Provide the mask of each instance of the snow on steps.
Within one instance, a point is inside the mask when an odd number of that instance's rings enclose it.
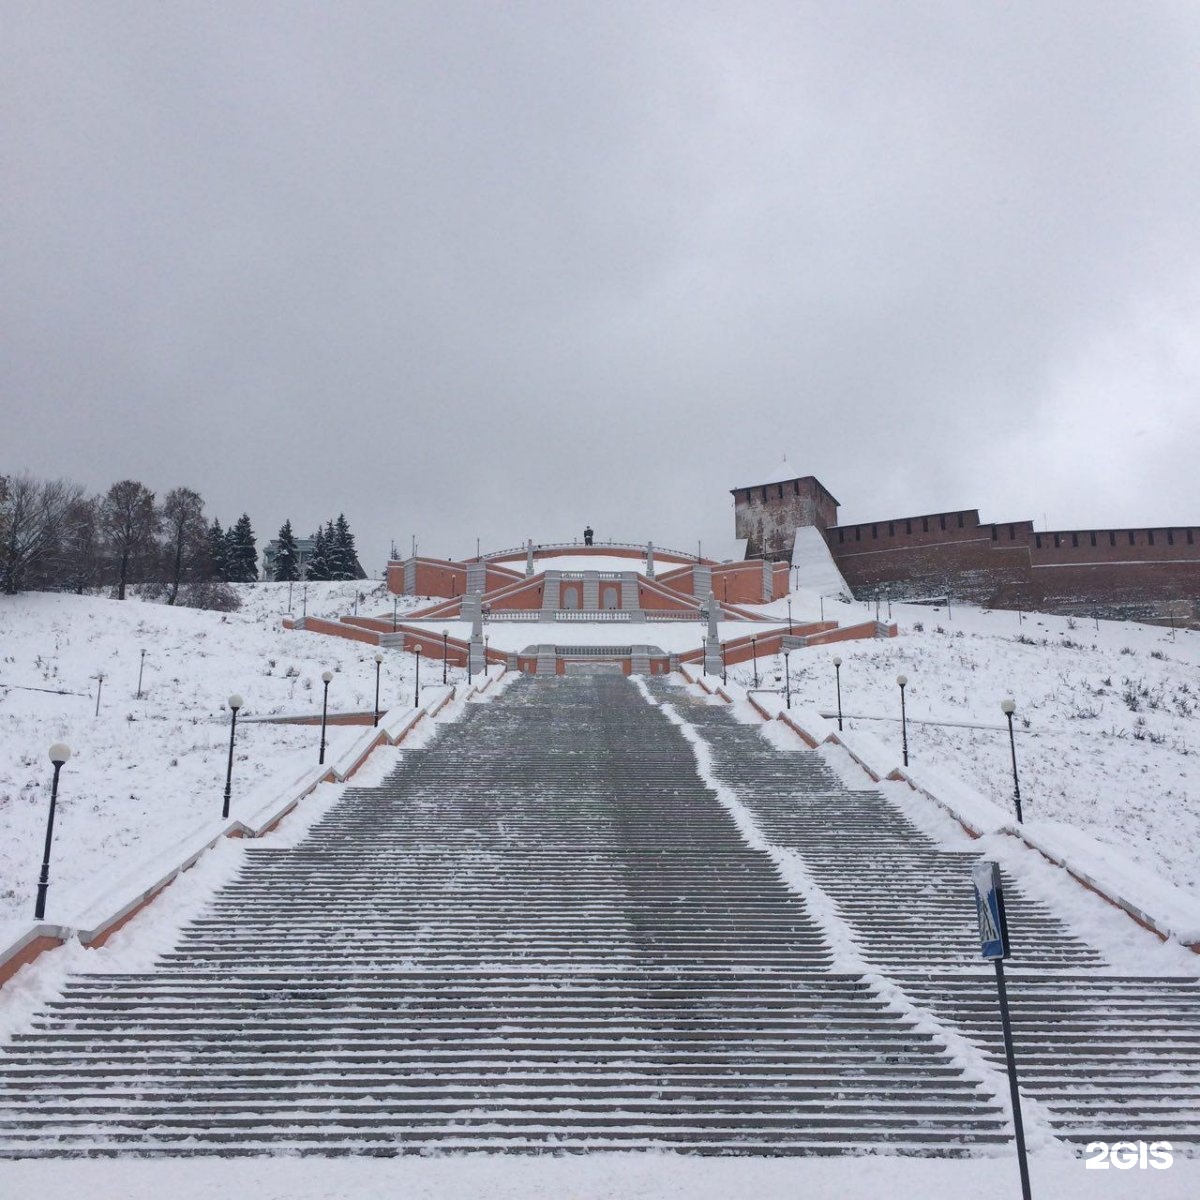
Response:
[[[840,745],[874,782],[888,780],[901,781],[948,813],[974,838],[994,833],[1015,837],[1164,940],[1174,940],[1200,954],[1200,904],[1187,893],[1116,856],[1082,832],[1061,826],[1051,830],[1032,830],[1015,822],[1011,815],[958,778],[926,765],[904,767],[896,763],[895,750],[870,733],[829,730],[829,721],[814,710],[783,707],[783,697],[763,693],[743,696],[751,708],[765,721],[778,720],[800,737],[811,749],[821,744]],[[739,691],[731,685],[714,690],[705,680],[680,667],[684,679],[732,704]]]
[[[429,687],[427,701],[417,709],[395,709],[381,715],[379,726],[366,731],[332,762],[308,767],[282,787],[272,780],[251,791],[238,807],[245,809],[242,817],[218,818],[204,822],[167,849],[111,885],[85,904],[66,926],[34,921],[0,951],[0,987],[40,954],[76,939],[85,946],[98,947],[208,851],[226,837],[260,838],[271,830],[322,782],[343,783],[363,765],[377,746],[400,744],[423,719],[437,717],[456,696],[456,687]],[[500,667],[492,669],[463,696],[464,700],[487,690],[507,669]]]

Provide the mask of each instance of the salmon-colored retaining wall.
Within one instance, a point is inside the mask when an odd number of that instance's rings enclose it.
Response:
[[[44,952],[64,944],[64,940],[56,937],[42,936],[33,939],[15,955],[0,965],[0,987],[13,976],[20,968],[32,962]]]

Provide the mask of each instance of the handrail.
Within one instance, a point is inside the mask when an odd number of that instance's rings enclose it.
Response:
[[[599,550],[605,548],[646,551],[649,542],[633,543],[610,541],[595,542],[590,546],[578,541],[558,543],[534,543],[535,557],[538,552],[583,549]],[[688,552],[654,544],[653,551],[656,556],[660,554],[673,555],[691,562],[706,563],[710,561]],[[471,561],[490,561],[512,554],[527,554],[529,546],[523,545],[507,549],[488,552]]]

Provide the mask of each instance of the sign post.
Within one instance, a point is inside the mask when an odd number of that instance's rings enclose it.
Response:
[[[972,881],[974,885],[982,958],[994,961],[1015,1135],[1023,1200],[1030,1200],[1031,1193],[1019,1089],[1003,961],[1010,954],[1003,894],[999,865],[992,861],[980,861],[972,868]]]

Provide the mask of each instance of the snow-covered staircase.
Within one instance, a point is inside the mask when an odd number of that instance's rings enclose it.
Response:
[[[671,704],[711,748],[716,776],[736,793],[770,841],[798,852],[809,875],[835,903],[868,964],[893,978],[911,1000],[976,1043],[999,1070],[1004,1066],[993,969],[980,962],[969,871],[978,854],[945,848],[917,828],[877,790],[848,790],[814,751],[780,751],[761,736],[759,728],[737,722],[726,707],[656,679],[648,684],[656,698]],[[1048,906],[1028,896],[1016,880],[1005,878],[1006,907],[1015,950],[1007,970],[1022,1091],[1044,1104],[1054,1132],[1071,1141],[1138,1139],[1200,1148],[1200,979],[1186,977],[1130,978],[1067,928]]]
[[[714,793],[701,782],[685,738],[625,680],[611,675],[522,679],[404,760],[383,786],[351,789],[296,848],[247,847],[241,876],[220,891],[154,971],[133,975],[78,974],[29,1031],[12,1038],[0,1054],[0,1155],[121,1154],[389,1154],[467,1149],[550,1150],[672,1148],[703,1152],[814,1153],[878,1149],[958,1155],[1010,1137],[1002,1113],[981,1085],[859,975],[838,972],[822,931],[764,854],[748,847]]]

